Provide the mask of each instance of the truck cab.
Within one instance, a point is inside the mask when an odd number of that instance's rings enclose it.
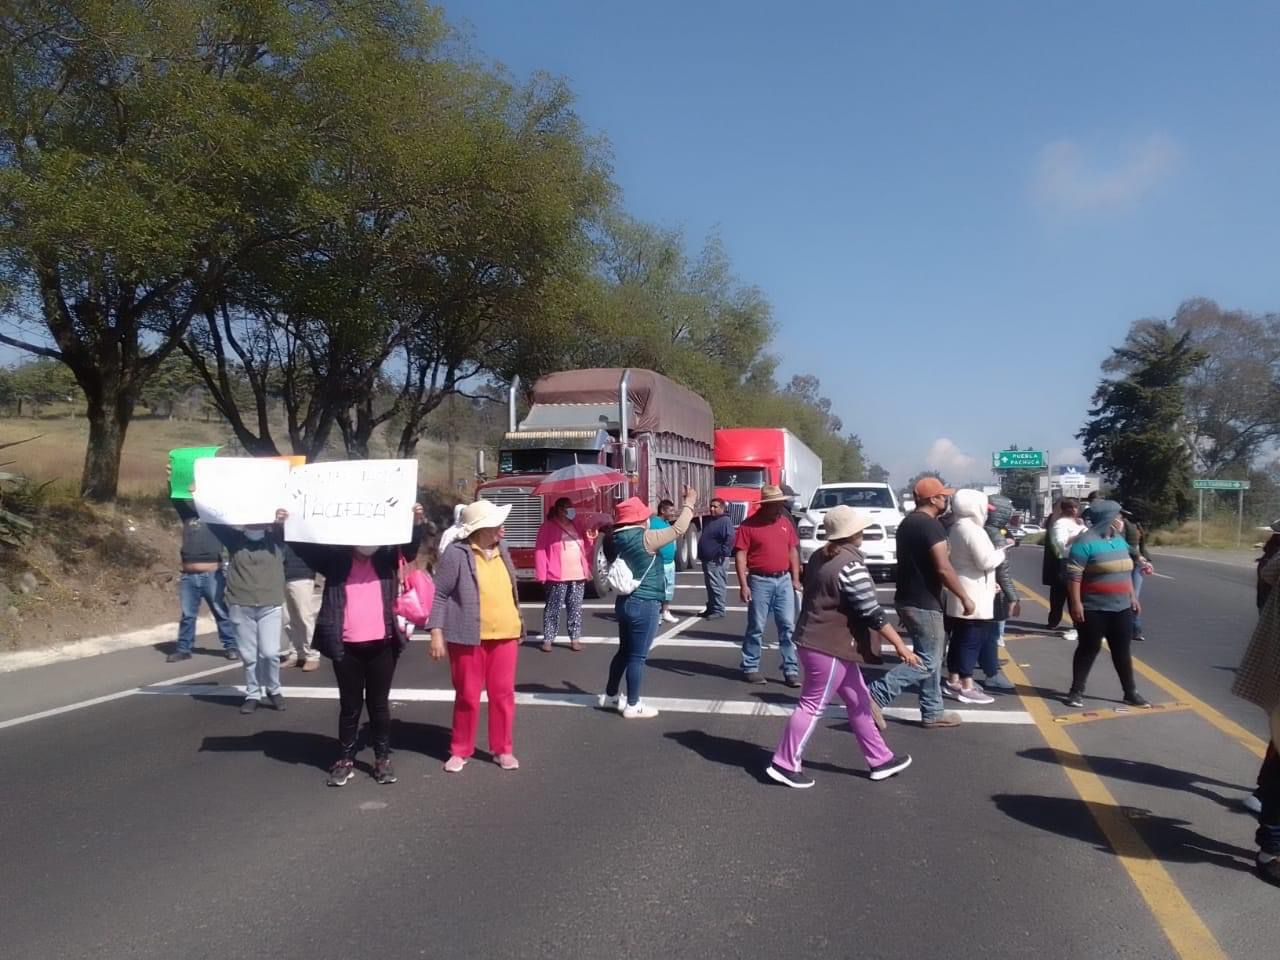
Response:
[[[827,541],[823,521],[827,510],[845,504],[872,522],[864,532],[861,550],[868,568],[874,576],[891,580],[896,572],[896,535],[898,526],[904,518],[892,489],[888,484],[871,482],[822,483],[816,490],[798,525],[801,559],[804,563]]]

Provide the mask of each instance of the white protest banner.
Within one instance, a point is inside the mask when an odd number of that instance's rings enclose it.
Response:
[[[288,476],[288,494],[283,505],[289,514],[285,527],[286,539],[295,542],[361,546],[395,545],[409,542],[412,536],[413,508],[417,494],[417,460],[364,460],[325,462],[296,467]]]
[[[271,458],[231,458],[209,457],[195,461],[193,500],[198,513],[206,522],[238,526],[274,523],[277,511],[285,506],[286,486],[291,466],[287,460]]]

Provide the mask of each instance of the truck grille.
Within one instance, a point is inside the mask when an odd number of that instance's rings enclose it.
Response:
[[[735,527],[743,523],[746,519],[748,508],[748,502],[728,500],[725,504],[725,509],[726,515],[730,517]]]
[[[484,489],[482,493],[483,498],[501,506],[510,504],[512,508],[504,525],[505,531],[505,543],[510,547],[531,547],[535,545],[538,531],[545,517],[545,509],[543,497],[531,494],[527,489],[522,488]]]

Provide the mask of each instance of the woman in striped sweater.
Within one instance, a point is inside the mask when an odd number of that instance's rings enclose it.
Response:
[[[823,522],[829,538],[825,546],[811,557],[804,571],[803,605],[794,638],[804,675],[802,695],[765,773],[772,779],[789,787],[804,789],[815,782],[801,771],[801,755],[833,694],[846,705],[850,726],[867,763],[872,781],[886,779],[910,766],[910,755],[894,756],[877,728],[871,697],[858,666],[862,659],[854,635],[872,631],[892,644],[902,660],[920,669],[921,662],[915,653],[905,646],[876,599],[875,584],[858,550],[869,521],[847,506],[839,506],[827,513]]]

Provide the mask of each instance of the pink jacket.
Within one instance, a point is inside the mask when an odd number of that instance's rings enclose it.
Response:
[[[535,546],[535,570],[536,578],[540,583],[559,582],[563,579],[561,567],[561,563],[564,541],[572,538],[557,520],[552,519],[544,521],[539,530]],[[574,525],[581,548],[585,564],[589,564],[591,552],[586,533],[586,529],[580,520],[575,520]]]

